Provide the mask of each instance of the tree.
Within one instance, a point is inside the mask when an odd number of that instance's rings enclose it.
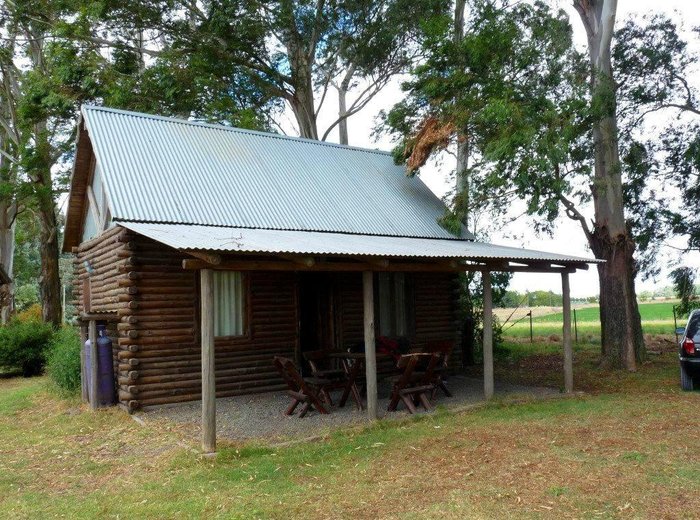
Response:
[[[510,219],[515,208],[531,217],[536,231],[549,232],[560,212],[577,222],[596,257],[607,261],[599,265],[603,364],[633,370],[644,353],[641,325],[633,283],[639,268],[652,265],[637,263],[634,236],[639,236],[646,252],[656,243],[650,236],[654,215],[660,215],[659,198],[647,182],[654,172],[649,166],[654,152],[634,138],[641,127],[628,116],[621,134],[617,127],[619,112],[638,115],[664,101],[643,97],[638,87],[655,67],[631,67],[632,58],[649,50],[629,32],[623,34],[615,49],[629,60],[626,65],[617,53],[613,62],[614,3],[583,1],[576,3],[589,32],[588,58],[581,56],[573,47],[570,22],[565,12],[552,10],[545,2],[522,3],[494,0],[471,0],[464,20],[465,36],[457,45],[444,31],[428,41],[427,61],[415,69],[411,81],[404,86],[409,96],[386,116],[386,125],[400,138],[396,156],[415,172],[430,156],[454,145],[458,129],[469,137],[470,167],[469,208],[486,206],[502,208],[503,219]],[[615,65],[625,74],[624,84],[616,84],[612,75]],[[594,213],[591,219],[586,214],[586,206],[592,202]]]
[[[7,96],[3,129],[13,142],[14,155],[7,158],[14,164],[16,180],[15,193],[23,196],[23,202],[37,217],[39,224],[39,246],[41,261],[39,290],[44,320],[56,326],[61,324],[61,290],[59,268],[59,234],[56,203],[56,194],[64,189],[67,178],[67,163],[63,160],[72,148],[74,122],[79,104],[86,99],[94,98],[97,92],[95,80],[99,58],[92,48],[82,48],[71,42],[59,39],[48,31],[50,20],[65,14],[57,3],[37,0],[29,2],[6,2],[0,11],[1,32],[13,46],[7,48],[3,56],[4,76],[10,80],[12,97]]]
[[[635,242],[628,229],[624,208],[622,170],[618,146],[617,105],[616,87],[613,75],[612,50],[612,41],[615,30],[617,0],[575,0],[574,5],[586,30],[591,71],[591,97],[594,149],[594,173],[591,191],[595,214],[592,230],[582,218],[581,224],[590,246],[596,257],[606,261],[598,265],[600,292],[602,354],[606,363],[612,365],[621,364],[629,370],[635,370],[637,360],[643,356],[644,348],[641,320],[635,292],[635,279],[637,268],[634,256]]]
[[[232,2],[203,2],[150,0],[142,2],[111,1],[96,7],[87,3],[73,22],[63,26],[67,34],[85,41],[175,63],[194,63],[211,78],[220,79],[231,96],[243,88],[259,89],[263,99],[277,99],[291,107],[301,137],[326,140],[334,127],[340,127],[340,142],[348,142],[346,120],[364,108],[394,75],[404,70],[412,61],[416,47],[412,44],[420,32],[421,20],[431,13],[444,11],[447,7],[445,0],[393,0],[389,1],[349,0],[340,1],[244,0]],[[318,115],[332,87],[337,90],[339,100],[338,117],[325,129],[318,129]],[[353,100],[347,100],[350,91],[357,92]]]
[[[15,47],[17,35],[13,32],[8,32],[0,50],[0,264],[10,277],[13,277],[13,270],[15,247],[14,232],[18,209],[17,179],[18,175],[20,136],[16,118],[16,100],[18,96],[18,72],[14,64]],[[0,290],[0,322],[6,325],[13,309],[14,293],[15,286],[14,282],[3,286]]]

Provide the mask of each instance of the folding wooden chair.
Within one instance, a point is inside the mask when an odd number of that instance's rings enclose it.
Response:
[[[432,394],[434,387],[432,380],[435,368],[441,359],[441,353],[413,353],[401,356],[397,364],[398,369],[402,370],[402,374],[389,379],[393,384],[388,410],[393,411],[397,409],[399,401],[403,401],[410,413],[417,413],[416,403],[420,402],[426,410],[433,410],[427,395]],[[417,368],[422,368],[418,373]]]
[[[331,390],[345,389],[348,377],[344,369],[338,366],[333,367],[333,362],[337,363],[337,357],[335,360],[328,355],[335,351],[327,350],[315,350],[317,351],[304,352],[303,356],[308,363],[313,377],[317,379],[328,380],[328,384],[320,387],[319,389],[321,396],[328,405],[332,406],[333,404],[330,392]]]
[[[292,415],[299,404],[303,403],[298,417],[304,417],[311,407],[315,408],[320,414],[328,414],[329,412],[324,406],[319,398],[318,391],[325,385],[330,383],[330,381],[317,378],[303,378],[298,371],[294,363],[291,359],[279,356],[274,356],[273,363],[288,386],[287,394],[293,399],[285,413],[287,415]]]

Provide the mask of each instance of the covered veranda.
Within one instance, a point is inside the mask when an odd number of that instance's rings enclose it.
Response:
[[[202,396],[201,405],[202,452],[209,454],[216,452],[216,405],[213,272],[217,270],[241,271],[350,272],[362,273],[366,393],[366,419],[372,422],[378,418],[377,359],[375,345],[375,272],[481,272],[484,293],[483,340],[483,397],[490,400],[494,394],[493,334],[492,310],[493,306],[491,272],[551,273],[561,277],[563,300],[563,324],[564,388],[567,393],[574,390],[570,291],[569,276],[580,269],[587,269],[595,260],[457,239],[453,240],[410,238],[297,231],[238,229],[169,224],[123,224],[133,230],[187,253],[192,258],[183,261],[182,269],[200,272],[201,360]]]

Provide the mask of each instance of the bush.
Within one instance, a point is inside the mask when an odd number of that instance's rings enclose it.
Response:
[[[47,371],[49,375],[59,388],[69,394],[75,394],[80,390],[81,384],[81,361],[80,357],[81,349],[81,344],[79,336],[76,330],[71,327],[63,327],[55,333],[50,345],[49,351],[47,357]]]
[[[25,377],[41,374],[45,363],[45,356],[54,331],[50,325],[37,320],[23,321],[13,319],[7,326],[0,328],[0,367],[11,370],[20,370]]]
[[[23,310],[16,313],[15,318],[17,321],[24,322],[42,322],[42,308],[40,304],[33,304]]]

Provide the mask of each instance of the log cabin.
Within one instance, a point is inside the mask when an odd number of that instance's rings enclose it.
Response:
[[[567,304],[569,272],[587,268],[588,259],[477,242],[465,228],[456,236],[439,225],[448,209],[417,176],[407,176],[386,152],[87,105],[81,110],[62,250],[74,253],[74,292],[81,328],[94,337],[94,321],[107,321],[114,344],[114,367],[120,405],[128,410],[201,399],[205,417],[211,418],[215,397],[280,390],[284,387],[270,360],[279,354],[301,361],[303,351],[363,345],[367,356],[368,413],[376,415],[376,367],[374,348],[376,337],[403,338],[414,346],[430,340],[453,340],[457,346],[451,360],[459,368],[458,280],[460,272],[481,271],[485,290],[484,389],[487,398],[493,393],[490,272],[495,271],[560,272]],[[566,388],[571,389],[570,333],[565,328]],[[212,426],[205,426],[205,450],[212,448]]]

